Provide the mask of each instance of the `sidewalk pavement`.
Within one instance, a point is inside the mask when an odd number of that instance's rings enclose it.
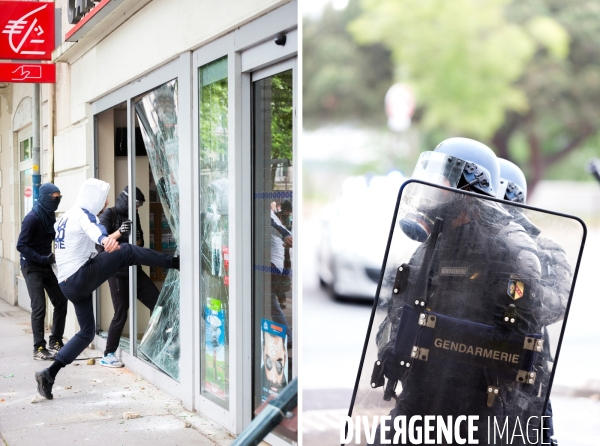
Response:
[[[38,446],[64,444],[127,446],[176,445],[200,445],[204,446],[229,445],[234,437],[215,423],[195,413],[185,410],[177,399],[166,394],[147,381],[124,368],[113,369],[95,365],[87,365],[87,361],[76,361],[60,371],[53,389],[54,399],[49,401],[38,395],[34,372],[49,366],[52,362],[34,360],[31,330],[30,313],[0,300],[0,424],[0,439],[8,446]],[[102,357],[102,352],[88,349],[79,357]],[[123,412],[134,412],[140,414],[139,418],[124,420]]]

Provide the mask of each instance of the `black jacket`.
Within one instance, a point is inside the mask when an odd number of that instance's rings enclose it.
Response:
[[[430,236],[414,253],[408,265],[403,265],[402,271],[407,273],[406,282],[399,282],[398,293],[386,301],[378,302],[381,309],[387,304],[387,317],[379,328],[376,340],[379,349],[378,358],[382,363],[391,390],[397,381],[402,382],[402,391],[397,397],[391,416],[423,414],[439,415],[476,414],[483,416],[511,417],[511,423],[517,415],[525,417],[542,414],[543,399],[537,393],[547,385],[549,376],[537,362],[533,365],[537,375],[536,385],[530,387],[516,381],[519,364],[513,364],[514,376],[506,380],[503,368],[469,362],[456,354],[453,361],[432,362],[431,353],[440,354],[430,350],[429,360],[414,360],[408,369],[401,360],[407,359],[395,351],[400,344],[396,340],[405,307],[412,307],[417,313],[425,310],[414,302],[426,299],[426,309],[437,314],[454,320],[462,332],[463,339],[470,339],[470,333],[475,333],[477,325],[495,326],[494,339],[509,339],[511,333],[541,335],[544,327],[561,319],[564,313],[564,306],[553,292],[559,288],[550,286],[543,280],[536,245],[520,224],[493,219],[489,221],[472,219],[469,223],[454,228],[447,222],[439,237]],[[510,304],[516,305],[517,316],[515,326],[502,325],[502,317]],[[507,293],[512,279],[524,284],[524,296],[515,300]],[[399,265],[389,265],[384,282],[388,288],[395,282]],[[498,387],[500,397],[490,406],[486,406],[487,390],[490,385]],[[434,329],[427,328],[418,336],[430,336]],[[457,328],[448,339],[453,340],[458,336]]]
[[[28,263],[32,263],[38,265],[42,265],[42,257],[48,256],[51,252],[51,245],[55,235],[54,233],[48,233],[43,224],[36,213],[32,210],[26,216],[23,221],[16,248],[20,253],[20,264],[22,268]]]
[[[123,193],[118,196],[116,204],[114,207],[105,209],[99,217],[100,223],[102,225],[106,228],[108,234],[112,234],[119,229],[124,221],[128,220],[127,196]],[[141,240],[140,246],[144,247],[144,237],[140,222],[139,214],[136,210],[136,224],[137,228],[136,241]],[[128,276],[128,267],[123,267],[115,276],[120,277]],[[122,236],[117,241],[119,244],[128,243],[129,237]],[[99,251],[103,251],[103,247],[99,247]]]
[[[120,228],[123,222],[127,220],[128,218],[127,214],[124,215],[117,212],[115,207],[105,209],[103,213],[99,217],[100,222],[106,229],[108,234],[112,234]],[[144,237],[140,222],[139,213],[136,212],[137,240],[141,240],[140,246],[144,247]],[[129,237],[125,236],[121,236],[117,241],[119,244],[124,243],[128,243]]]

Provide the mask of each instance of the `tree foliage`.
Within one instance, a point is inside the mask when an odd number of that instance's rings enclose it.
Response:
[[[525,2],[517,0],[457,0],[450,2],[439,0],[362,0],[364,14],[351,24],[351,31],[361,43],[381,42],[389,48],[398,67],[398,78],[414,85],[423,114],[420,124],[423,129],[437,135],[462,134],[480,139],[494,147],[500,156],[515,161],[522,166],[528,177],[530,189],[543,177],[547,169],[584,145],[597,141],[595,125],[600,117],[598,106],[600,96],[600,4],[590,0],[533,0]],[[583,174],[581,165],[574,175],[580,178]],[[561,177],[570,176],[563,171]]]
[[[424,146],[430,148],[446,137],[460,135],[478,139],[494,148],[500,156],[517,162],[526,173],[531,190],[542,177],[578,179],[586,178],[581,162],[590,154],[598,154],[600,108],[600,3],[594,0],[351,0],[348,9],[342,13],[326,10],[321,20],[305,22],[304,61],[304,98],[305,122],[313,116],[329,120],[375,119],[380,123],[385,122],[382,106],[384,93],[394,81],[406,82],[416,91],[418,107],[413,123],[420,129]],[[377,71],[385,64],[370,62],[377,52],[382,59],[388,50],[393,66],[392,77]],[[349,33],[362,47],[347,41]]]
[[[316,127],[326,122],[357,120],[371,124],[385,122],[385,115],[383,106],[385,94],[393,79],[393,65],[389,52],[382,44],[360,45],[352,38],[347,29],[348,23],[360,14],[360,8],[357,1],[352,1],[344,11],[335,11],[330,7],[326,7],[321,18],[303,18],[303,111],[304,125],[308,127]]]
[[[227,170],[228,130],[228,80],[226,76],[213,81],[200,85],[200,114],[199,125],[200,137],[199,139],[201,148],[200,155],[201,169],[218,170]],[[208,71],[213,67],[210,66],[204,69]],[[210,78],[210,74],[206,77]]]
[[[293,92],[292,71],[287,71],[271,77],[271,159],[286,159],[292,162],[293,142]]]
[[[527,96],[513,85],[534,53],[535,44],[523,28],[508,22],[502,12],[508,0],[456,0],[449,2],[445,0],[364,0],[362,3],[365,13],[351,24],[350,29],[359,42],[368,43],[381,42],[391,50],[394,61],[398,65],[397,79],[411,84],[416,92],[418,102],[426,108],[421,124],[425,130],[441,127],[460,134],[469,134],[477,138],[488,138],[502,123],[506,111],[524,112],[527,108]]]
[[[564,29],[569,39],[568,54],[565,58],[557,57],[550,51],[537,50],[517,84],[518,88],[526,93],[529,103],[528,112],[520,114],[508,113],[503,124],[494,134],[491,141],[500,156],[513,159],[525,166],[530,184],[534,184],[547,175],[547,171],[553,165],[552,177],[579,179],[590,177],[583,171],[583,154],[598,154],[599,137],[597,127],[600,117],[600,24],[600,3],[590,0],[571,0],[567,2],[556,0],[536,0],[521,2],[514,1],[506,12],[510,20],[521,26],[531,21],[532,17],[550,17]],[[568,171],[569,164],[578,170]]]

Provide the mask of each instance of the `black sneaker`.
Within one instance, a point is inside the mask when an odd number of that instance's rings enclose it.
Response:
[[[52,377],[48,369],[44,369],[35,373],[35,378],[38,385],[38,390],[39,394],[47,399],[53,399],[52,388],[55,381]]]
[[[64,346],[65,345],[61,342],[58,341],[51,343],[49,348],[48,349],[49,352],[54,354],[54,357]]]
[[[34,350],[33,358],[36,360],[53,360],[54,358],[54,354],[49,351],[45,348],[45,347],[41,346],[36,350]]]

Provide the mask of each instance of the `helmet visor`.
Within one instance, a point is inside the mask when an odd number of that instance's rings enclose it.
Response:
[[[521,187],[516,184],[508,180],[504,198],[509,201],[519,203],[525,203],[525,193]]]
[[[465,161],[455,157],[439,152],[428,151],[421,153],[411,178],[453,188],[457,188],[465,165]]]
[[[491,176],[488,170],[474,163],[440,152],[422,152],[420,156],[411,179],[421,180],[431,183],[458,189],[470,190],[490,196],[496,196],[495,192],[492,188]]]

